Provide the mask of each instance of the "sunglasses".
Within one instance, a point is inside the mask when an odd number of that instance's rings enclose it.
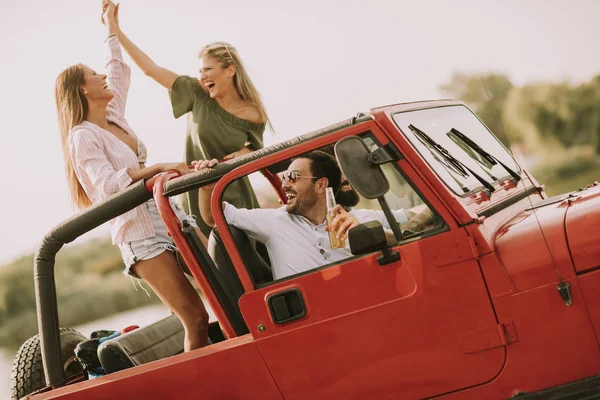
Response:
[[[284,183],[287,179],[287,181],[292,184],[296,182],[299,179],[319,179],[318,177],[310,176],[301,176],[301,174],[297,171],[285,171],[282,176],[282,180]]]

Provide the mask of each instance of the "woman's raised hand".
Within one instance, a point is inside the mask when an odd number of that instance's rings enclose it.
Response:
[[[119,26],[118,16],[119,4],[115,4],[112,0],[102,0],[102,12],[101,19],[102,23],[106,25],[110,28],[112,24],[115,28]]]

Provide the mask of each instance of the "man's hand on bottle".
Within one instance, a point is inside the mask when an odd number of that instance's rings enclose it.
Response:
[[[335,216],[330,225],[326,227],[327,232],[331,230],[337,232],[336,237],[341,240],[347,240],[348,231],[359,224],[358,220],[352,214],[347,212],[342,206],[338,204],[328,212],[332,212]]]

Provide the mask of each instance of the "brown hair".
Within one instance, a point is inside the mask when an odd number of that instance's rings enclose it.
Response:
[[[68,135],[73,128],[85,120],[89,108],[87,100],[83,94],[82,87],[84,83],[84,72],[82,64],[76,64],[66,69],[60,73],[56,80],[55,89],[55,97],[63,152],[68,184],[69,189],[73,203],[79,208],[84,208],[89,207],[92,203],[76,176],[72,163],[68,148]]]
[[[318,179],[324,177],[328,179],[329,186],[333,188],[334,193],[338,193],[341,183],[341,171],[335,158],[323,151],[319,150],[313,150],[315,151],[308,152],[294,158],[292,160],[305,158],[311,160],[310,168],[310,172],[313,177],[312,181],[314,182]]]
[[[274,131],[258,90],[253,84],[236,49],[228,43],[222,42],[216,42],[211,44],[204,46],[199,53],[200,57],[205,54],[216,59],[225,68],[231,65],[235,65],[236,71],[234,78],[234,83],[241,97],[246,101],[257,108],[260,115],[272,132]]]

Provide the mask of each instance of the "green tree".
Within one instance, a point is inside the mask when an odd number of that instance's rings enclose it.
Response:
[[[441,85],[440,89],[444,95],[451,97],[451,98],[464,101],[482,120],[495,135],[506,145],[508,145],[507,140],[512,141],[521,139],[517,136],[504,131],[502,124],[504,116],[504,107],[507,99],[513,87],[511,82],[505,74],[491,73],[482,75],[454,73],[449,82]],[[506,139],[505,135],[508,135],[510,139]]]
[[[600,74],[590,81],[576,87],[573,92],[571,104],[573,116],[572,131],[575,137],[576,143],[590,143],[594,148],[596,154],[600,154]]]
[[[57,255],[55,270],[55,277],[60,326],[73,326],[110,315],[122,311],[154,303],[160,300],[155,296],[148,298],[144,292],[135,290],[131,282],[122,275],[123,265],[118,248],[111,243],[110,238],[106,238],[65,246]],[[0,346],[17,347],[28,338],[37,332],[36,307],[33,271],[33,253],[0,267]]]
[[[600,153],[600,76],[597,77],[588,82],[575,86],[565,82],[557,83],[540,83],[526,85],[519,89],[520,114],[527,120],[534,124],[538,135],[544,140],[554,140],[566,148],[578,145],[592,145],[595,150],[596,154]]]

